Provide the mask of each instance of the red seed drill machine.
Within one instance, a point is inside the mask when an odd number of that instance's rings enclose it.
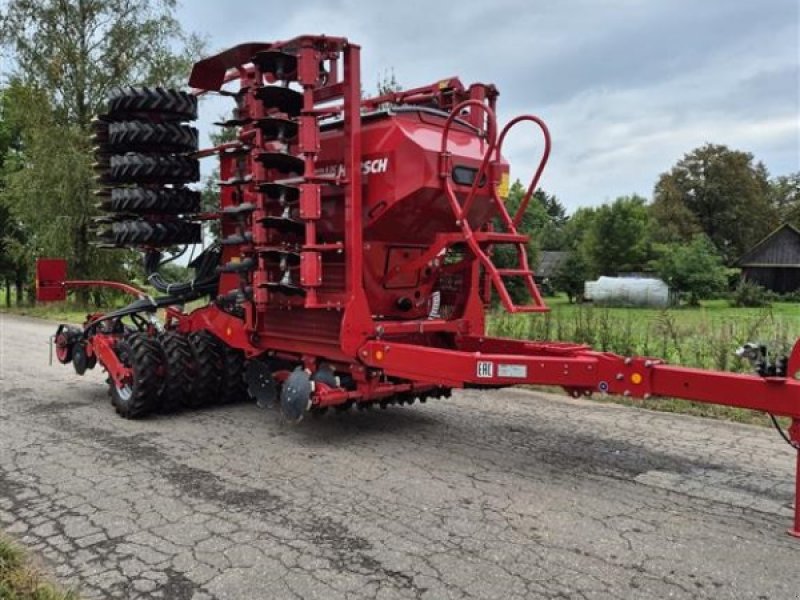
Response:
[[[508,312],[546,312],[525,253],[527,238],[516,229],[542,174],[551,147],[547,126],[536,116],[519,116],[499,130],[494,116],[498,90],[489,84],[464,85],[455,77],[426,86],[362,100],[359,47],[340,37],[304,36],[281,42],[243,44],[196,63],[190,79],[193,94],[158,88],[122,88],[109,97],[107,109],[95,122],[101,206],[106,212],[98,232],[104,246],[141,249],[149,284],[163,295],[157,298],[123,282],[68,281],[65,260],[40,259],[36,270],[39,300],[64,300],[68,288],[108,285],[137,297],[123,309],[89,315],[83,327],[60,325],[54,338],[57,358],[81,374],[98,363],[107,371],[112,402],[121,417],[138,418],[157,410],[253,397],[261,404],[277,401],[287,420],[298,421],[305,414],[373,405],[406,404],[449,395],[454,387],[500,388],[520,384],[559,385],[575,397],[599,392],[636,397],[665,396],[753,409],[792,419],[785,440],[800,449],[800,344],[788,356],[772,360],[760,346],[746,349],[758,372],[748,375],[671,366],[658,359],[620,356],[572,343],[494,338],[485,334],[485,312],[493,293]],[[543,154],[519,210],[510,215],[504,203],[510,170],[501,150],[510,130],[521,122],[535,125],[543,136]],[[199,152],[197,130],[184,123],[197,118],[197,94],[222,93],[236,103],[232,117],[219,125],[232,130],[232,141]],[[203,221],[218,224],[217,238],[190,263],[195,275],[190,281],[169,282],[158,270],[178,246],[200,243]],[[185,186],[199,179],[198,158],[219,157],[219,204],[201,209],[200,193]],[[514,268],[498,268],[492,261],[492,248],[509,245],[519,260]],[[506,286],[513,277],[525,284],[531,303],[515,304]],[[796,507],[792,534],[800,537],[800,508]]]

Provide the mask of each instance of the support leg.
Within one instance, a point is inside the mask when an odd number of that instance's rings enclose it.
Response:
[[[793,527],[787,532],[794,537],[800,538],[800,419],[794,419],[789,431],[790,438],[798,448],[797,452],[795,481],[796,489],[795,496],[794,519]]]

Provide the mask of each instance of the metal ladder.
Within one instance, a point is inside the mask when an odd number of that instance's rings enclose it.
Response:
[[[510,313],[548,312],[549,308],[545,304],[535,282],[534,273],[528,262],[525,246],[529,240],[528,236],[518,233],[517,227],[533,195],[549,156],[551,143],[548,129],[542,120],[532,115],[519,116],[509,122],[497,137],[496,118],[491,108],[479,100],[469,99],[456,106],[448,117],[443,130],[440,154],[440,176],[452,210],[465,242],[481,264],[490,283],[497,293],[505,310]],[[517,211],[512,218],[498,194],[495,182],[490,181],[491,195],[505,232],[474,231],[469,223],[468,216],[480,182],[501,158],[502,145],[511,128],[522,121],[535,122],[543,131],[545,146],[537,170]],[[466,107],[475,107],[485,112],[487,121],[486,133],[488,146],[469,193],[462,206],[455,193],[450,166],[450,154],[447,150],[448,138],[452,124]],[[516,268],[497,268],[491,257],[491,247],[495,245],[511,245],[515,248],[517,259]],[[532,301],[528,304],[515,304],[510,294],[505,280],[512,277],[521,278]]]

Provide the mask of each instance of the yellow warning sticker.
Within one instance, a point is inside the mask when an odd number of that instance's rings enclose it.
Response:
[[[506,173],[502,173],[500,181],[497,186],[497,193],[500,198],[505,201],[508,197],[509,193],[509,172],[504,172]]]

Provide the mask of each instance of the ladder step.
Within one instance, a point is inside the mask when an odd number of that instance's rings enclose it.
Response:
[[[504,277],[517,277],[532,276],[534,271],[523,269],[497,269],[498,274]]]
[[[545,306],[541,306],[533,304],[529,305],[512,305],[510,312],[515,313],[540,313],[549,312],[549,308]]]
[[[529,240],[528,236],[522,234],[493,232],[474,232],[474,239],[480,243],[514,244],[525,243]]]
[[[307,244],[303,246],[303,250],[323,252],[331,252],[340,251],[344,250],[344,246],[343,242],[332,242],[334,243],[329,243]]]

